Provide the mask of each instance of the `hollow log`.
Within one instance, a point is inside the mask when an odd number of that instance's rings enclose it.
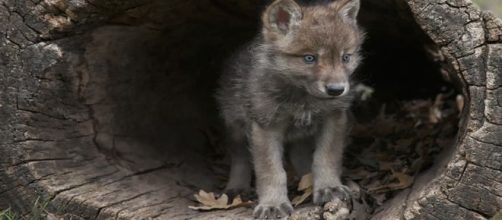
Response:
[[[0,210],[10,207],[21,213],[29,213],[36,198],[43,198],[55,209],[63,209],[67,215],[89,219],[250,219],[251,209],[244,207],[231,210],[204,212],[190,210],[188,206],[193,205],[192,194],[198,189],[216,190],[223,183],[210,165],[218,150],[214,133],[218,133],[218,113],[213,98],[216,81],[226,58],[237,48],[256,34],[259,29],[259,14],[265,2],[249,0],[80,0],[0,0],[0,138]],[[488,219],[502,209],[502,20],[487,12],[482,11],[469,0],[363,0],[359,21],[369,35],[365,45],[366,57],[361,72],[372,72],[371,79],[379,84],[376,88],[391,94],[413,95],[423,88],[436,92],[441,71],[466,98],[455,144],[443,151],[431,168],[419,175],[411,187],[402,191],[371,215],[370,219]],[[293,218],[320,219],[316,209],[307,207],[294,214]]]

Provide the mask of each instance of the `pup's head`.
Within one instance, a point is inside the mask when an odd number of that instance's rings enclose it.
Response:
[[[290,82],[305,89],[310,94],[319,98],[332,98],[345,95],[350,90],[349,78],[359,63],[360,59],[359,51],[364,37],[357,24],[356,18],[358,13],[360,4],[360,0],[341,0],[321,1],[317,4],[300,5],[293,0],[277,0],[266,8],[262,18],[263,26],[263,36],[267,50],[266,57],[263,57],[269,68],[274,69],[274,73],[283,75]]]

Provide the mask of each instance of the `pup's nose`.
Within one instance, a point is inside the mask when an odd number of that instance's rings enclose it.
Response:
[[[325,86],[326,92],[328,95],[333,96],[339,96],[343,94],[345,90],[345,86],[342,84],[329,84]]]

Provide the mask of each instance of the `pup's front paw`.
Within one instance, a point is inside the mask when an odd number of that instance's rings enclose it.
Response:
[[[351,197],[350,189],[347,186],[343,185],[339,185],[341,186],[333,187],[329,187],[316,190],[315,191],[313,196],[313,200],[315,204],[320,205],[324,205],[325,203],[332,202],[338,199],[343,202],[348,203],[350,203]]]
[[[288,216],[293,212],[293,208],[290,202],[288,201],[286,202],[281,202],[269,204],[265,203],[261,204],[258,204],[255,208],[253,212],[253,215],[255,219],[279,219],[284,218]]]
[[[340,186],[323,188],[315,191],[314,196],[314,203],[318,205],[324,205],[324,211],[323,215],[324,219],[335,219],[337,220],[348,219],[349,216],[352,209],[352,200],[350,190],[347,186],[341,185]]]

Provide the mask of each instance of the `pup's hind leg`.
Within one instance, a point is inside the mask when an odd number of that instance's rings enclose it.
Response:
[[[246,193],[250,191],[252,174],[251,159],[251,155],[249,151],[248,146],[244,132],[239,130],[232,129],[228,129],[229,134],[227,140],[227,147],[229,151],[231,158],[231,168],[230,170],[229,179],[225,188],[225,192],[231,194],[235,194]]]
[[[315,144],[314,138],[305,138],[288,144],[289,149],[288,150],[288,158],[295,171],[296,174],[299,178],[311,172],[312,164],[313,152]]]

